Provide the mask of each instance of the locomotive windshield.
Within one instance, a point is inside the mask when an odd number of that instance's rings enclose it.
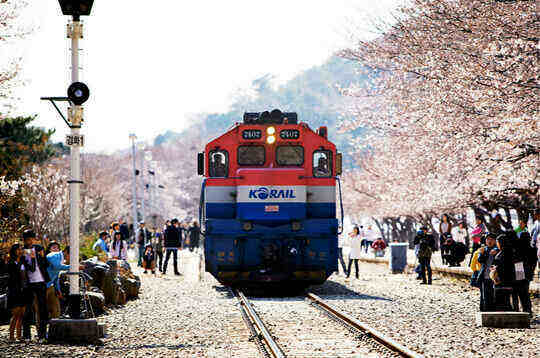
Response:
[[[301,146],[279,146],[276,150],[276,161],[278,165],[283,166],[299,166],[303,165],[304,161],[304,148]]]
[[[264,165],[265,161],[265,150],[264,146],[238,146],[238,154],[237,156],[238,160],[238,164],[244,166],[257,166]]]
[[[332,152],[328,150],[318,150],[313,153],[313,173],[314,177],[330,177],[332,173]]]
[[[209,153],[209,177],[227,177],[228,173],[228,152],[225,150],[214,150]]]

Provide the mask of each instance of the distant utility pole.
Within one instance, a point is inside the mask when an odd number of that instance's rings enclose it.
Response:
[[[136,181],[137,177],[136,160],[136,152],[135,143],[137,138],[135,134],[132,133],[128,135],[132,143],[132,154],[133,172],[132,195],[132,199],[133,221],[133,233],[134,237],[136,236],[137,222],[137,185]]]
[[[145,159],[145,150],[144,152],[145,147],[144,143],[139,143],[139,150],[141,151],[140,160],[140,181],[142,185],[141,202],[141,221],[144,222],[145,220],[145,190],[144,175],[145,167],[144,163]]]

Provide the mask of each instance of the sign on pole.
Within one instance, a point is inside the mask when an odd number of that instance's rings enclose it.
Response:
[[[77,135],[69,134],[71,135],[66,135],[66,145],[69,146],[76,146],[83,147],[84,145],[84,135]]]

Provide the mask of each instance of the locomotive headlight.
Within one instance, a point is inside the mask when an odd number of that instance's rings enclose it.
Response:
[[[248,231],[252,230],[253,226],[251,222],[244,222],[243,225],[243,230]]]
[[[273,126],[267,128],[267,134],[270,135],[274,135],[275,133],[275,127],[271,127]]]
[[[272,135],[269,135],[266,140],[268,144],[272,144],[276,141],[276,137]]]

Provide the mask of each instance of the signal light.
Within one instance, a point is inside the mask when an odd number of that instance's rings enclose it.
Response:
[[[268,144],[272,144],[276,141],[276,137],[272,135],[268,136],[266,140]]]
[[[272,135],[275,134],[275,128],[273,127],[268,127],[267,129],[267,133],[268,135]]]
[[[81,105],[88,100],[90,93],[89,89],[86,84],[85,84],[81,82],[75,82],[70,85],[68,89],[67,96],[75,105]]]

